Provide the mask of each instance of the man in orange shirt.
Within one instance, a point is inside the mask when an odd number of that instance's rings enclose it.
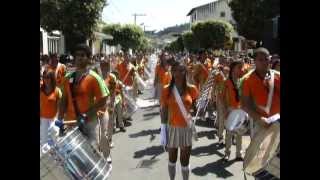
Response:
[[[60,63],[58,58],[57,54],[51,54],[49,60],[49,64],[48,68],[53,71],[55,72],[56,76],[56,82],[58,87],[61,88],[63,87],[63,83],[64,77],[66,74],[66,66],[64,64]]]
[[[119,62],[118,66],[117,64],[117,70],[119,74],[120,80],[127,86],[131,86],[133,85],[134,75],[134,68],[129,61],[129,56],[126,54],[124,57],[122,62]]]
[[[81,44],[76,46],[74,53],[76,68],[75,72],[68,73],[65,77],[62,102],[60,108],[58,119],[64,121],[64,124],[69,124],[73,126],[77,124],[82,133],[86,136],[92,145],[102,152],[105,157],[109,156],[108,140],[106,134],[108,114],[106,110],[106,102],[109,92],[103,79],[98,74],[91,70],[88,70],[88,65],[90,64],[91,52],[90,48],[86,44]],[[102,133],[98,133],[100,129]]]
[[[280,72],[274,71],[269,68],[270,55],[268,50],[264,48],[258,48],[255,52],[255,70],[250,72],[243,77],[241,81],[241,103],[242,109],[248,113],[250,117],[252,117],[254,121],[254,134],[259,131],[260,128],[267,128],[271,125],[266,122],[267,118],[278,113],[280,114]],[[273,96],[269,96],[269,92],[273,89]],[[271,104],[268,104],[268,98],[271,97]],[[272,77],[274,77],[274,82],[272,86]]]

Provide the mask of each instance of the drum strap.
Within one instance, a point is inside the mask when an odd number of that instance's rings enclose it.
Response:
[[[270,72],[271,78],[268,84],[269,84],[270,89],[269,92],[267,101],[267,105],[265,107],[261,106],[258,106],[259,108],[268,114],[270,113],[270,109],[271,109],[272,102],[274,91],[274,72],[271,70]]]
[[[130,63],[129,64],[129,69],[126,75],[125,76],[122,81],[124,83],[126,79],[127,79],[130,72],[131,72],[132,68],[133,65]]]
[[[70,84],[69,82],[71,94],[72,100],[73,105],[75,110],[76,116],[79,117],[80,115],[80,113],[78,105],[76,101],[75,94],[75,88],[76,84],[79,84],[80,84],[81,80],[83,80],[85,76],[89,73],[86,73],[81,77],[77,83],[75,82],[75,78],[76,74],[77,73],[72,74],[70,79],[74,79],[73,80]]]

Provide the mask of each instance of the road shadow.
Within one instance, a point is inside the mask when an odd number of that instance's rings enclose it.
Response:
[[[227,162],[225,162],[221,159],[219,159],[219,160],[215,162],[209,163],[201,167],[197,167],[193,169],[192,168],[192,173],[198,176],[205,176],[210,173],[215,174],[216,174],[218,178],[227,178],[231,176],[233,176],[233,174],[227,170],[225,169],[234,163],[235,162],[237,162],[234,159]]]
[[[134,152],[134,154],[133,158],[141,158],[145,156],[152,156],[151,160],[152,159],[154,159],[159,155],[165,152],[163,148],[163,146],[159,145],[161,146],[155,146],[149,147],[145,149],[138,151]]]
[[[213,130],[209,131],[205,131],[197,132],[198,138],[208,137],[206,138],[211,140],[212,139],[216,139],[217,130]]]
[[[149,113],[143,114],[143,120],[146,120],[144,121],[149,120],[150,120],[154,118],[155,118],[155,117],[160,115],[160,112],[153,112]]]
[[[147,113],[143,114],[143,117],[153,116],[160,115],[160,112],[150,112],[152,113]]]
[[[218,143],[214,143],[212,144],[208,146],[203,146],[197,147],[193,149],[192,148],[191,155],[194,156],[209,156],[214,154],[219,156],[222,157],[225,155],[218,151],[219,150],[225,148]]]
[[[197,126],[211,128],[215,127],[214,126],[214,121],[209,119],[205,119],[207,120],[205,121],[198,119],[195,124]]]
[[[132,134],[129,135],[130,138],[135,138],[145,136],[149,136],[150,134],[150,142],[154,140],[156,136],[154,135],[159,134],[160,134],[160,129],[153,129],[151,130],[144,130],[140,132]]]
[[[158,108],[160,107],[158,106],[150,106],[152,107],[140,108],[143,109],[145,111],[151,111],[157,109],[158,109],[158,111],[160,110]]]

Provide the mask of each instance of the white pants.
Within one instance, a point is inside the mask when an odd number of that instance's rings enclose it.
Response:
[[[52,133],[49,131],[51,131],[53,126],[54,126],[54,119],[44,118],[41,117],[40,120],[40,145],[42,146],[47,143],[49,139],[51,139],[50,135],[48,134]]]

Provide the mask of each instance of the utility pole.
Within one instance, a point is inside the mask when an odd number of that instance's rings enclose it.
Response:
[[[139,16],[146,16],[146,14],[139,14],[135,13],[133,14],[134,18],[134,23],[136,26],[136,17]]]

